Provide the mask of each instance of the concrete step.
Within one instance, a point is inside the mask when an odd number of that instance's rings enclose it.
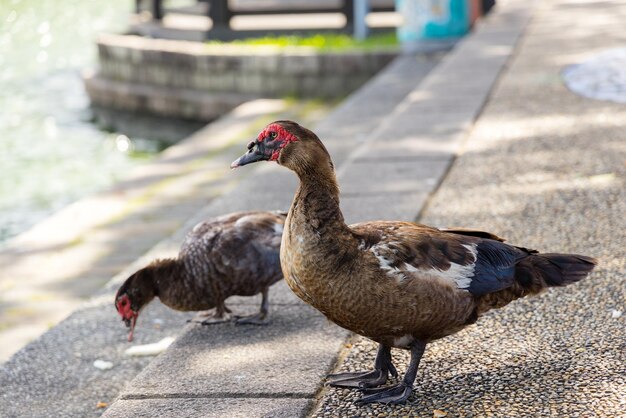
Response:
[[[134,256],[135,261],[120,272],[102,289],[90,304],[77,310],[68,318],[20,351],[0,368],[0,408],[6,416],[86,416],[99,414],[103,410],[96,408],[97,402],[111,403],[126,385],[150,362],[145,359],[124,357],[123,352],[129,345],[125,340],[126,331],[113,309],[113,294],[121,282],[135,270],[155,258],[169,256],[176,253],[183,237],[190,227],[209,216],[237,210],[246,205],[247,196],[258,196],[251,192],[256,184],[253,180],[218,204],[185,213],[183,226],[142,257]],[[438,58],[426,59],[402,56],[318,124],[317,131],[332,140],[338,163],[373,130],[438,62]],[[191,184],[211,182],[201,168],[210,160],[226,171],[230,162],[241,153],[246,142],[243,138],[228,153],[214,161],[207,138],[217,137],[226,138],[249,129],[249,123],[231,121],[207,126],[206,136],[194,136],[186,146],[174,147],[166,152],[161,163],[128,181],[127,186],[139,200],[150,197],[162,203],[165,211],[172,210],[188,197],[196,195],[200,189],[185,186],[186,183],[170,183],[172,194],[162,194],[163,189],[149,187],[154,183],[181,176],[181,167],[199,169],[198,174],[190,177]],[[56,246],[64,246],[82,236],[86,230],[117,214],[95,212],[98,207],[112,208],[111,201],[99,206],[92,203],[81,209],[59,215],[55,220],[71,226],[78,213],[101,213],[95,220],[87,217],[74,228],[68,228],[57,241],[39,244],[43,237],[52,237],[50,231],[57,231],[54,219],[21,239],[21,245],[28,245],[33,257],[28,263],[44,263],[45,259],[37,259],[36,254]],[[144,312],[137,329],[137,343],[154,342],[166,335],[175,336],[183,330],[184,320],[189,316],[168,310],[155,301]],[[299,302],[283,283],[273,287],[270,298],[277,323],[295,326],[283,313],[294,313],[294,318],[303,315],[316,323],[325,321]],[[276,183],[255,207],[268,209],[287,208],[290,200],[285,192],[290,188]],[[345,336],[331,325],[319,325],[321,334],[331,336],[337,342],[315,355],[331,368],[334,355]],[[220,191],[235,190],[234,185],[245,177],[265,172],[267,166],[252,170],[229,172],[230,181]],[[258,298],[234,298],[228,302],[241,310],[257,310]],[[246,134],[251,138],[270,118],[267,114],[241,111],[239,116],[247,115],[253,122],[262,117],[262,124]],[[102,371],[92,367],[94,359],[110,360],[115,366],[110,370]],[[124,214],[125,204],[132,198],[120,191],[118,214]],[[76,259],[60,254],[59,265],[71,265]],[[296,399],[286,403],[303,406],[303,402]],[[121,234],[111,244],[125,242]],[[317,373],[325,368],[310,366]],[[235,328],[232,332],[243,332],[244,328]],[[265,111],[273,102],[266,102]],[[273,192],[280,199],[272,200]],[[251,402],[242,402],[242,409]],[[134,250],[130,245],[125,251]]]
[[[93,106],[96,118],[98,118],[100,108],[140,114],[147,114],[158,117],[176,118],[186,120],[210,122],[228,113],[238,105],[252,100],[259,97],[252,94],[219,92],[213,93],[201,92],[196,89],[162,86],[153,84],[131,83],[114,80],[103,77],[99,74],[91,72],[84,72],[83,77],[84,84]]]
[[[212,45],[201,42],[178,41],[130,35],[103,34],[98,38],[99,74],[102,78],[124,83],[178,88],[182,90],[189,89],[195,94],[236,93],[279,98],[291,95],[306,97],[342,98],[353,92],[392,61],[398,54],[397,48],[389,48],[354,50],[321,51],[315,48],[242,45],[234,44]]]

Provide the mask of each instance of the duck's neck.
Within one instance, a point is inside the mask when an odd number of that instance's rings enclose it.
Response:
[[[171,258],[166,259],[161,259],[154,261],[149,267],[151,272],[152,280],[155,291],[155,295],[161,298],[164,293],[166,293],[170,286],[182,276],[184,276],[183,272],[184,268],[178,261],[177,259]]]
[[[190,311],[210,309],[214,307],[216,294],[210,272],[206,264],[194,257],[159,260],[153,264],[153,271],[156,294],[163,304],[173,309],[184,311]]]
[[[323,283],[342,281],[346,275],[336,274],[339,268],[348,268],[358,257],[358,242],[345,222],[339,206],[339,191],[334,173],[329,162],[327,170],[308,170],[302,173],[295,170],[300,179],[300,184],[289,212],[285,225],[280,252],[281,266],[289,287],[304,301],[320,309],[319,300],[311,296],[314,288],[323,293],[327,287]],[[326,296],[320,296],[323,300]]]
[[[327,230],[331,230],[335,233],[348,229],[339,205],[339,189],[332,165],[328,161],[328,164],[321,164],[314,168],[309,167],[305,170],[295,170],[300,180],[300,184],[293,201],[291,210],[293,218],[308,225],[317,233],[321,233]]]

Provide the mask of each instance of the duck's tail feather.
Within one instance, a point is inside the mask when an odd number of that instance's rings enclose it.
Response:
[[[502,307],[519,298],[540,293],[548,287],[566,286],[584,279],[593,269],[598,262],[593,258],[581,255],[548,253],[544,254],[529,252],[527,257],[520,260],[515,266],[514,284],[510,287],[497,292],[487,294],[480,297],[476,313],[481,314],[492,309]]]
[[[516,281],[524,288],[531,293],[539,293],[543,288],[565,286],[579,281],[585,278],[593,269],[597,264],[597,260],[591,257],[573,254],[544,253],[542,254],[533,254],[519,262],[516,267]]]

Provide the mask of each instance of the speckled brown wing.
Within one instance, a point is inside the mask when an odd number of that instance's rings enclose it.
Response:
[[[367,271],[373,280],[367,282],[369,295],[363,297],[372,298],[385,314],[381,316],[378,312],[362,312],[363,319],[357,331],[379,342],[392,346],[401,347],[417,338],[427,341],[445,336],[457,331],[466,324],[473,321],[474,299],[470,293],[460,287],[456,280],[464,278],[468,271],[457,267],[470,265],[474,259],[470,251],[463,246],[463,241],[426,226],[407,222],[376,221],[357,224],[350,226],[358,242],[361,255],[360,270]]]
[[[450,274],[441,274],[441,278],[446,278],[460,288],[458,281],[465,277],[453,277],[454,272],[464,273],[461,268],[472,265],[476,258],[469,245],[475,244],[475,239],[458,235],[442,233],[438,229],[419,224],[406,222],[399,222],[377,221],[351,225],[350,227],[362,241],[362,249],[371,251],[379,262],[381,269],[385,270],[389,276],[404,277],[425,276],[434,272],[449,272]],[[455,266],[460,266],[455,271],[450,270]]]
[[[226,297],[233,295],[251,296],[256,294],[282,278],[279,256],[280,244],[285,215],[277,212],[240,212],[219,217],[196,226],[186,239],[181,249],[180,257],[184,259],[188,269],[192,271],[197,281],[204,281],[210,276],[215,291]]]
[[[405,222],[376,222],[357,225],[353,228],[358,234],[370,237],[363,241],[370,244],[369,249],[377,257],[382,268],[393,274],[414,275],[418,277],[435,276],[445,279],[476,296],[481,296],[511,287],[515,281],[515,266],[521,261],[537,251],[509,245],[497,240],[489,238],[490,234],[480,231],[462,230],[460,234]],[[378,242],[372,241],[372,236],[380,237]]]

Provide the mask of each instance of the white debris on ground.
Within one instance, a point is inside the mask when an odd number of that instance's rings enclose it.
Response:
[[[620,103],[626,103],[626,48],[617,48],[608,50],[596,55],[588,60],[582,63],[569,66],[562,72],[562,77],[567,87],[572,91],[584,97],[595,99],[612,101]]]
[[[125,355],[132,356],[152,356],[157,355],[161,353],[167,349],[175,339],[174,337],[166,337],[156,343],[141,345],[136,345],[131,347],[125,351]]]
[[[108,361],[98,359],[94,361],[93,366],[98,369],[101,370],[108,370],[114,367],[113,363]]]
[[[613,309],[611,313],[611,317],[612,319],[616,319],[621,317],[623,313],[621,310]]]

